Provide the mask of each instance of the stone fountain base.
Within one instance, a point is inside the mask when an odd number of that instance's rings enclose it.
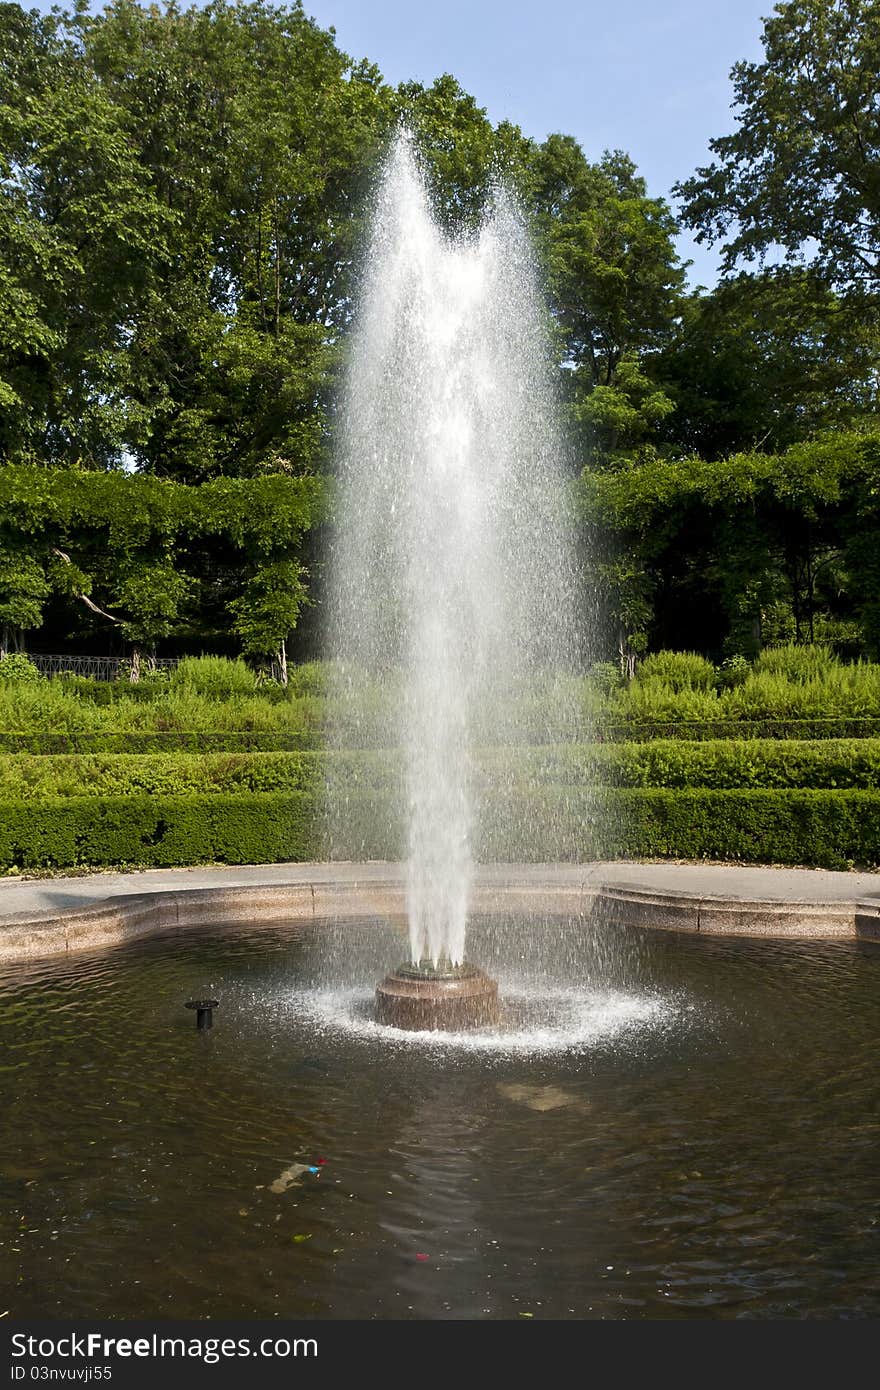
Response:
[[[437,1030],[454,1032],[492,1025],[498,1020],[498,983],[476,967],[467,963],[456,966],[442,962],[437,966],[425,961],[414,964],[403,964],[378,985],[376,991],[376,1021],[386,1025],[413,1031]]]

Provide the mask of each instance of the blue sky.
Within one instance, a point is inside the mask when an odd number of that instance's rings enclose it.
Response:
[[[773,10],[772,0],[518,0],[304,0],[304,8],[324,27],[335,27],[339,46],[354,58],[369,57],[393,84],[411,78],[427,82],[450,71],[495,119],[509,118],[538,140],[557,130],[574,135],[591,158],[608,148],[621,147],[633,157],[653,194],[667,196],[673,184],[707,160],[709,139],[734,128],[729,70],[735,61],[761,57],[762,17]],[[691,283],[715,283],[718,255],[681,236],[681,255],[692,260]],[[39,9],[48,9],[52,0],[36,0]]]
[[[761,58],[762,17],[772,12],[773,0],[604,0],[442,0],[420,5],[409,0],[305,0],[305,9],[324,27],[335,26],[339,46],[353,57],[370,57],[393,83],[412,78],[427,82],[445,71],[452,72],[494,119],[510,118],[536,139],[558,131],[574,135],[591,158],[608,148],[622,147],[635,159],[653,194],[667,196],[673,184],[709,158],[708,140],[734,128],[729,70],[736,60]],[[681,236],[681,255],[695,262],[689,274],[693,283],[715,283],[718,255]]]

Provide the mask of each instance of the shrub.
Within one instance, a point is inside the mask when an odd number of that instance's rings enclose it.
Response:
[[[0,658],[0,681],[10,685],[16,685],[35,684],[44,680],[37,666],[23,653],[12,653]]]
[[[647,656],[638,667],[636,678],[639,683],[656,682],[675,691],[710,691],[715,684],[715,667],[705,658],[693,652],[677,652],[664,650]]]
[[[323,661],[313,661],[288,668],[288,691],[295,695],[324,698],[328,695],[332,678],[331,663]]]
[[[210,700],[219,701],[238,696],[252,695],[256,688],[256,674],[243,660],[233,660],[220,656],[203,655],[183,658],[173,673],[170,681],[171,689],[196,694]]]
[[[304,793],[295,794],[137,797],[75,797],[36,803],[0,802],[0,866],[25,868],[112,865],[151,865],[160,867],[211,862],[260,863],[318,858],[322,850],[314,797]]]
[[[319,736],[309,731],[241,730],[223,731],[173,730],[116,730],[51,732],[0,732],[0,753],[27,753],[32,755],[85,754],[146,754],[155,753],[167,756],[182,752],[202,753],[217,752],[241,753],[246,752],[287,752],[320,748],[322,742]]]
[[[521,792],[513,805],[507,795],[490,797],[484,804],[477,851],[481,860],[540,862],[552,857],[574,861],[616,857],[732,860],[755,863],[812,864],[830,868],[877,864],[880,854],[880,792],[813,790],[672,790],[649,788],[606,790],[599,803],[587,788],[541,787]],[[0,801],[0,868],[19,868],[127,865],[169,866],[212,862],[261,863],[325,858],[331,845],[315,796],[308,792],[132,797],[84,796],[44,801]],[[401,853],[398,798],[366,790],[350,797],[348,820],[333,843],[335,857],[394,859]]]
[[[823,644],[805,644],[788,643],[764,648],[754,662],[755,672],[766,672],[781,676],[792,682],[801,683],[820,679],[839,663],[831,648]]]
[[[589,680],[598,692],[606,695],[613,691],[620,689],[624,685],[623,675],[618,664],[613,662],[599,662],[592,667],[589,673]]]
[[[630,686],[609,701],[609,712],[613,718],[615,714],[624,718],[643,722],[659,720],[677,721],[700,721],[716,719],[724,716],[725,711],[715,690],[709,689],[676,688],[657,678],[645,681],[635,680]]]
[[[720,689],[730,689],[742,684],[749,676],[752,669],[748,660],[742,654],[736,654],[725,659],[718,668],[717,683]]]

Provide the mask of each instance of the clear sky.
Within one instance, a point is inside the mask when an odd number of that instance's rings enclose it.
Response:
[[[370,57],[393,84],[410,78],[426,82],[450,71],[495,120],[509,118],[538,140],[555,131],[575,135],[590,158],[608,148],[623,148],[633,157],[653,194],[667,196],[673,184],[708,159],[707,141],[734,128],[729,70],[737,60],[761,58],[762,17],[772,12],[773,0],[544,0],[304,0],[304,8],[324,27],[335,26],[339,46],[353,57]],[[718,256],[683,236],[680,254],[695,262],[689,274],[693,283],[715,283]]]
[[[668,196],[672,185],[708,159],[708,139],[732,130],[730,68],[736,60],[761,57],[762,17],[772,11],[774,0],[429,0],[304,0],[304,8],[324,27],[335,27],[339,46],[352,57],[372,59],[392,84],[412,78],[428,83],[443,72],[451,72],[496,121],[507,117],[538,140],[555,131],[575,135],[589,157],[598,157],[605,148],[622,148],[634,158],[652,194]],[[693,283],[714,284],[718,255],[681,236],[680,254],[694,263],[689,275]],[[29,0],[45,11],[52,0]]]

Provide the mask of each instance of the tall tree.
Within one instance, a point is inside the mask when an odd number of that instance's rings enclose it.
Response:
[[[830,289],[812,270],[782,267],[760,274],[731,276],[709,293],[694,293],[685,300],[667,346],[653,359],[651,375],[677,403],[662,432],[669,445],[712,459],[759,448],[775,453],[824,429],[849,426],[873,413],[878,403],[877,361],[880,338],[876,325]]]
[[[214,475],[309,471],[321,462],[325,433],[322,403],[339,330],[347,322],[358,237],[358,213],[381,140],[392,118],[391,95],[372,65],[352,63],[296,3],[289,7],[215,0],[205,8],[143,7],[132,0],[116,0],[85,29],[86,54],[108,93],[125,113],[131,140],[137,145],[144,178],[180,221],[179,241],[155,280],[151,302],[137,324],[131,344],[132,388],[144,426],[131,448],[143,468],[193,480]]]
[[[788,261],[811,260],[830,285],[876,297],[880,288],[880,108],[877,98],[877,75],[880,70],[880,3],[876,0],[785,0],[764,23],[764,61],[737,63],[732,71],[738,129],[709,143],[717,158],[679,186],[685,223],[697,231],[697,240],[722,244],[724,269],[729,272],[740,262],[760,260],[780,249]]]
[[[592,165],[572,136],[554,135],[533,152],[527,193],[534,207],[538,245],[544,261],[564,372],[563,378],[576,420],[583,426],[583,446],[607,459],[648,439],[674,407],[669,397],[646,373],[646,363],[669,338],[686,275],[675,248],[676,222],[662,199],[651,198],[631,159],[620,151],[608,152]]]
[[[156,261],[169,257],[175,219],[146,182],[122,114],[82,58],[77,17],[44,16],[7,4],[0,6],[0,426],[0,449],[7,457],[30,449],[45,457],[101,468],[117,456],[128,434],[126,364],[131,339]]]

